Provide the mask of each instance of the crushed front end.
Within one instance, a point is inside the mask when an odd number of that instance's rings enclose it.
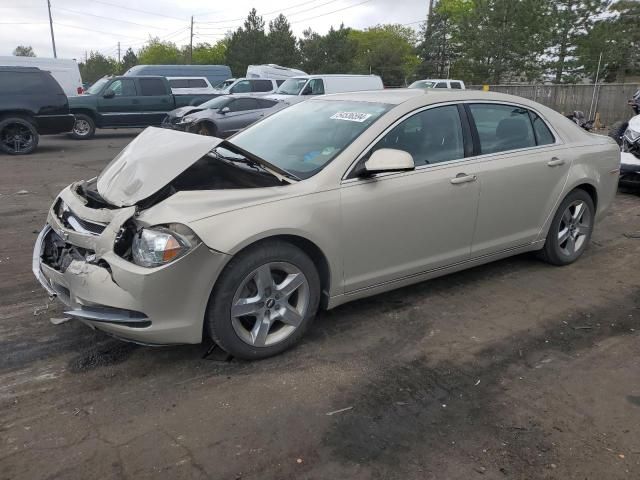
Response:
[[[33,272],[44,288],[68,307],[66,314],[96,328],[121,338],[145,344],[201,343],[205,312],[212,287],[226,261],[225,254],[213,251],[200,242],[192,240],[188,249],[163,264],[161,259],[141,266],[134,261],[132,247],[135,237],[142,238],[144,230],[157,231],[166,228],[142,224],[137,217],[138,206],[116,208],[83,189],[83,184],[74,184],[61,192],[49,211],[46,224],[37,239],[33,256]],[[176,232],[175,238],[183,238]]]

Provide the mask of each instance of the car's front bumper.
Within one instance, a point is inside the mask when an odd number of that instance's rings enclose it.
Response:
[[[127,340],[148,344],[200,343],[202,339],[203,323],[210,294],[216,279],[228,259],[228,255],[210,250],[202,243],[181,258],[165,266],[154,268],[140,267],[118,256],[113,250],[114,241],[123,223],[130,217],[131,209],[96,210],[92,219],[86,219],[87,207],[81,204],[73,191],[65,189],[60,197],[73,212],[84,220],[97,221],[99,217],[112,216],[111,220],[99,235],[79,231],[64,225],[53,207],[49,213],[47,223],[37,240],[33,255],[33,270],[36,277],[48,292],[62,301],[69,309],[65,313],[91,326]],[[49,264],[44,254],[45,246],[56,238],[70,246],[78,247],[89,253],[85,259],[73,259],[65,269]]]

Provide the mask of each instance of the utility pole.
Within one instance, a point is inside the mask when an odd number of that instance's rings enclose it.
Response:
[[[193,16],[191,16],[190,31],[190,48],[189,53],[190,51],[189,60],[189,64],[192,64],[192,60],[193,42],[193,27],[194,23]]]
[[[56,49],[54,34],[52,19],[51,10],[51,5],[50,0],[47,0],[48,10],[49,19],[50,25],[51,38],[52,42],[53,52],[54,58],[57,58],[57,54]]]
[[[121,62],[121,53],[120,40],[117,45],[118,63],[119,66]]]
[[[433,19],[433,11],[435,4],[435,0],[429,0],[429,7],[427,19],[427,30],[430,30],[432,25]]]

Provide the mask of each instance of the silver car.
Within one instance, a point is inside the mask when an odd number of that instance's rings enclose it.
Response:
[[[149,127],[133,141],[93,180],[76,182],[63,190],[54,202],[35,247],[32,269],[44,287],[68,306],[67,314],[93,327],[130,341],[148,344],[198,343],[208,336],[231,355],[254,360],[278,353],[300,341],[319,308],[330,309],[343,303],[524,252],[539,251],[542,258],[555,265],[571,264],[587,249],[595,223],[605,214],[615,196],[621,154],[611,138],[589,134],[561,115],[541,105],[517,97],[477,91],[426,90],[414,89],[340,94],[315,98],[282,110],[226,140]]]

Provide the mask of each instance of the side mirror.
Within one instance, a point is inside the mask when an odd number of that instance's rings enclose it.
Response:
[[[115,97],[115,92],[111,89],[110,88],[106,90],[103,95],[103,98],[108,99]]]
[[[378,173],[408,171],[415,169],[415,164],[412,155],[402,150],[384,148],[375,151],[368,160],[364,163],[364,169],[360,174],[366,176]]]
[[[224,106],[226,107],[223,107],[220,111],[221,114],[225,114],[229,112],[230,112],[230,108],[228,106]]]

